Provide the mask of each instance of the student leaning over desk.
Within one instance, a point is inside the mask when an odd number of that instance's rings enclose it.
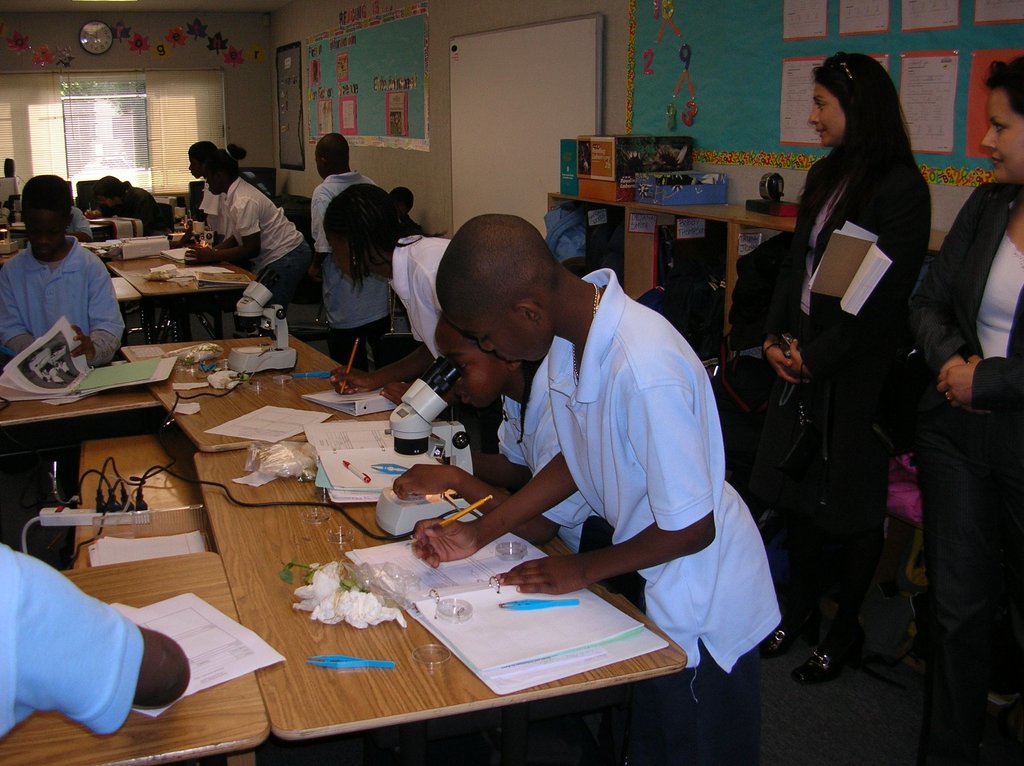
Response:
[[[27,182],[23,190],[22,199],[28,247],[13,258],[0,271],[0,342],[18,353],[47,332],[64,315],[75,329],[79,343],[72,353],[76,355],[84,354],[88,363],[93,366],[108,363],[119,348],[124,326],[109,273],[98,257],[83,248],[76,238],[66,235],[71,205],[66,181],[58,176],[37,176]]]
[[[222,228],[226,238],[215,247],[190,249],[190,255],[202,263],[251,261],[251,267],[272,291],[272,302],[287,308],[300,281],[308,268],[312,255],[309,246],[292,222],[285,217],[283,211],[261,192],[240,177],[238,161],[247,155],[244,149],[232,144],[207,159],[204,168],[210,192],[217,195],[224,195],[218,211],[218,226]]]
[[[430,565],[465,557],[576,492],[614,527],[613,546],[573,556],[554,556],[520,564],[501,577],[501,582],[528,593],[563,593],[636,570],[645,578],[646,613],[687,652],[689,667],[679,673],[637,684],[634,695],[631,735],[631,764],[642,766],[684,762],[709,766],[758,763],[760,724],[760,664],[756,646],[779,619],[764,548],[749,511],[725,478],[724,450],[710,380],[695,353],[665,319],[625,296],[612,271],[600,270],[581,281],[556,262],[538,231],[521,218],[491,215],[471,219],[455,235],[437,274],[437,292],[446,317],[485,350],[507,359],[548,359],[548,381],[554,424],[561,450],[518,492],[477,521],[441,526],[434,520],[417,524],[415,552]]]
[[[106,176],[97,181],[93,188],[92,194],[100,209],[86,211],[85,215],[90,218],[118,216],[139,219],[142,223],[144,236],[167,233],[167,228],[155,199],[148,191],[133,186],[129,183],[112,176]]]

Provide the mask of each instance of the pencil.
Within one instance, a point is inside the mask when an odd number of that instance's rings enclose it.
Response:
[[[345,379],[342,380],[338,387],[339,392],[344,393],[347,383],[347,377],[350,373],[353,365],[359,342],[358,336],[354,341],[353,345],[347,365],[345,369]]]
[[[445,526],[458,520],[469,513],[475,510],[493,498],[493,495],[489,495],[450,516],[441,521],[440,526]]]

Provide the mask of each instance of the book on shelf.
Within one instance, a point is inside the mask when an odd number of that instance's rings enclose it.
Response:
[[[840,306],[847,313],[857,315],[888,269],[892,262],[877,246],[877,235],[847,221],[842,228],[833,232],[820,261],[810,280],[811,292],[840,298]]]

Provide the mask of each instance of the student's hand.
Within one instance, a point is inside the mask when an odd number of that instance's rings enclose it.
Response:
[[[87,219],[96,219],[102,217],[102,213],[98,210],[89,208],[91,209],[84,210],[83,213]]]
[[[795,339],[790,345],[788,351],[784,351],[777,343],[768,344],[763,350],[763,356],[776,375],[788,383],[796,384],[810,379],[810,371],[804,366],[799,347],[799,340]],[[799,376],[802,370],[804,377]]]
[[[198,263],[212,263],[219,262],[221,259],[214,248],[206,247],[190,247],[186,253],[186,260]]]
[[[413,554],[435,569],[442,562],[463,559],[475,553],[480,547],[477,537],[477,522],[467,522],[457,521],[444,526],[436,519],[417,522],[413,535]]]
[[[582,559],[578,554],[569,556],[552,556],[541,559],[528,561],[518,565],[508,572],[497,577],[501,586],[515,586],[518,592],[530,593],[560,594],[582,589],[589,585],[583,570]]]
[[[163,707],[180,698],[187,688],[190,680],[190,668],[188,660],[180,646],[173,640],[165,635],[146,628],[140,628],[143,639],[143,653],[133,703],[142,707]]]
[[[95,354],[95,348],[92,340],[89,335],[84,333],[78,325],[71,325],[72,329],[75,333],[74,338],[80,344],[71,351],[72,356],[79,356],[84,355],[87,361],[91,360]]]
[[[323,273],[322,264],[317,262],[315,258],[307,268],[307,276],[312,280],[319,283],[323,281]]]
[[[384,385],[381,392],[383,397],[393,402],[397,405],[401,403],[402,398],[406,392],[411,387],[411,383],[403,381],[397,381]]]
[[[412,467],[394,480],[392,488],[398,497],[405,499],[418,498],[430,494],[437,494],[456,487],[460,478],[457,474],[464,474],[464,470],[452,465],[427,465],[419,464]]]
[[[375,384],[373,373],[353,369],[347,373],[344,366],[340,366],[332,370],[330,380],[335,389],[339,393],[355,393],[375,390],[379,386]]]

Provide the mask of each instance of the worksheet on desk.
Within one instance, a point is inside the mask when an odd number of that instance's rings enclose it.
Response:
[[[328,413],[320,413],[312,411],[270,406],[265,406],[259,409],[210,429],[206,433],[274,443],[301,433],[306,425],[321,422],[332,416]]]
[[[175,640],[187,656],[191,672],[191,679],[183,697],[284,660],[284,657],[257,635],[194,594],[187,593],[141,608],[132,608],[119,603],[112,606],[136,624],[164,634]],[[145,715],[158,716],[166,708],[156,709],[134,708]]]

